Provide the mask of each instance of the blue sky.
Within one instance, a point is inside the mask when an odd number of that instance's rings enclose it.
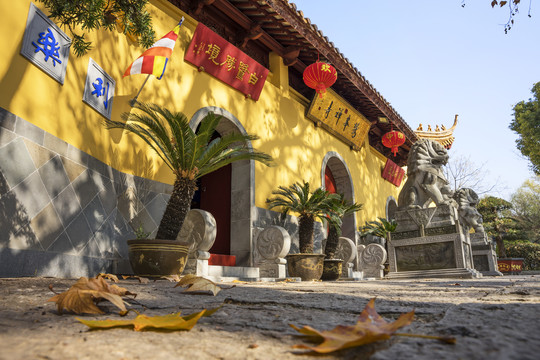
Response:
[[[516,134],[508,128],[513,116],[513,106],[518,102],[532,97],[530,90],[535,82],[540,81],[540,3],[532,1],[531,18],[527,16],[529,1],[522,1],[520,12],[515,18],[515,26],[505,35],[504,26],[508,19],[508,7],[492,9],[488,0],[466,0],[464,8],[461,0],[434,1],[430,0],[405,1],[401,0],[357,0],[353,1],[291,0],[324,34],[383,96],[414,130],[421,122],[425,129],[427,124],[451,126],[455,114],[459,114],[457,128],[454,133],[456,139],[449,153],[451,158],[463,156],[478,166],[484,165],[490,178],[487,185],[499,180],[499,191],[491,195],[507,198],[528,178],[533,176],[528,162],[515,147]]]

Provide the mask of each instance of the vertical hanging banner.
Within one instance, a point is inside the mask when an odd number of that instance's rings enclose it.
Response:
[[[31,2],[21,49],[21,54],[34,64],[61,84],[65,83],[64,82],[69,56],[69,51],[71,44],[71,39],[39,9]]]
[[[405,171],[398,165],[389,159],[387,159],[384,169],[382,173],[382,177],[396,186],[399,187],[403,178],[405,174]]]
[[[90,57],[83,96],[83,101],[93,108],[99,113],[108,119],[111,119],[112,105],[115,88],[115,80],[108,74]]]
[[[239,49],[205,26],[199,22],[191,42],[185,54],[185,60],[229,85],[243,93],[246,97],[250,97],[254,100],[258,100],[268,74],[269,70],[264,67]]]

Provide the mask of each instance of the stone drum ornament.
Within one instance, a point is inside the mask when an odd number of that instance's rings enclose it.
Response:
[[[263,277],[284,278],[286,275],[286,270],[285,266],[286,262],[285,257],[290,250],[291,240],[290,236],[286,230],[279,226],[269,226],[260,232],[256,241],[256,249],[260,276]]]
[[[215,219],[212,214],[206,211],[198,209],[191,209],[188,213],[177,238],[178,241],[186,242],[190,244],[187,264],[184,270],[184,274],[208,275],[208,259],[211,257],[209,251],[215,241],[217,232],[217,227]]]

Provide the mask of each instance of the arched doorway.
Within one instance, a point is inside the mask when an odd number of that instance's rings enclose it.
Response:
[[[231,255],[235,257],[235,265],[240,266],[252,266],[253,262],[252,253],[253,246],[252,239],[252,228],[253,221],[252,217],[254,206],[254,162],[250,160],[238,161],[201,178],[199,192],[194,200],[201,209],[208,211],[216,218],[217,228],[217,235],[215,243],[210,250],[211,254]],[[210,112],[222,117],[216,129],[218,136],[223,136],[231,133],[238,132],[243,134],[247,133],[239,120],[226,110],[218,107],[205,107],[195,113],[190,122],[190,127],[195,130],[205,116]],[[250,142],[247,147],[252,147]]]
[[[353,202],[355,201],[352,180],[349,170],[341,156],[335,152],[328,152],[323,160],[321,171],[322,182],[326,190],[330,192],[343,194],[346,200]],[[356,219],[354,215],[348,215],[343,219],[342,230],[342,236],[349,238],[357,244],[356,231]]]

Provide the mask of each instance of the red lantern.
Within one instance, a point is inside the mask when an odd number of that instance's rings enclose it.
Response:
[[[394,156],[395,157],[397,153],[398,149],[399,146],[403,145],[406,139],[406,138],[403,133],[393,130],[383,135],[382,140],[383,145],[389,148],[391,148],[391,150]]]
[[[321,99],[326,90],[326,89],[334,84],[337,79],[337,72],[335,68],[331,65],[326,63],[318,61],[306,67],[303,73],[303,79],[306,85],[311,88],[315,89]]]

